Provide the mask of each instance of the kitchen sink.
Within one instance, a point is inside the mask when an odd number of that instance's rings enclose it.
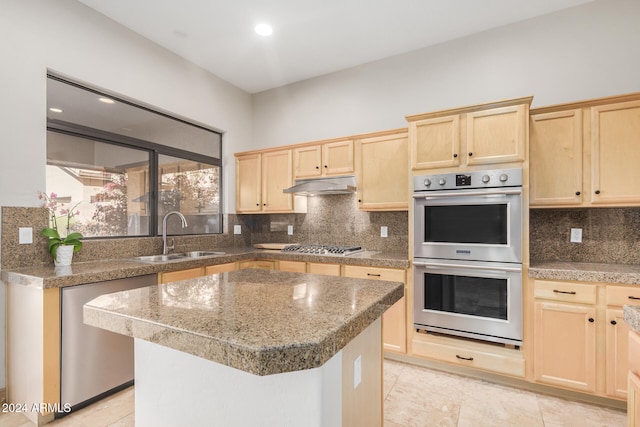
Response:
[[[226,252],[214,251],[190,251],[192,252],[180,253],[176,253],[164,255],[157,255],[141,256],[133,258],[133,260],[145,262],[164,262],[181,260],[212,256],[220,255],[224,255]]]
[[[191,251],[193,252],[188,252],[184,255],[191,258],[205,257],[207,256],[224,255],[225,253],[226,252],[214,251]]]
[[[165,262],[175,260],[183,259],[187,258],[187,255],[182,253],[177,253],[175,254],[159,255],[141,256],[133,258],[134,260],[146,262]]]

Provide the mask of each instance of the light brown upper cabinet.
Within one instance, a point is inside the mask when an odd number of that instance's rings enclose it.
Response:
[[[530,206],[535,207],[608,206],[640,206],[640,167],[640,93],[543,108],[532,110],[530,125],[531,133],[530,178],[531,193]]]
[[[582,170],[583,152],[582,148],[583,134],[582,110],[578,109],[537,114],[531,114],[530,131],[531,144],[530,149],[530,205],[579,205],[582,201]]]
[[[354,174],[354,149],[353,140],[349,139],[344,139],[310,145],[304,145],[293,148],[294,168],[294,174],[295,178],[310,178],[326,176],[343,175]]]
[[[292,212],[294,208],[292,195],[283,193],[283,189],[290,187],[293,183],[292,164],[292,149],[281,150],[247,154],[236,154],[236,213],[265,213]]]
[[[408,210],[409,190],[408,137],[406,129],[390,132],[355,140],[356,159],[358,203],[360,209],[372,211]]]
[[[527,147],[529,107],[532,97],[504,101],[418,115],[408,116],[411,165],[413,170],[521,162],[525,160]]]

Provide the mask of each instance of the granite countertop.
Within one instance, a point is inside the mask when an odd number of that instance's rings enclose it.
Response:
[[[379,281],[268,270],[247,269],[104,295],[86,304],[84,308],[84,320],[86,324],[169,347],[257,375],[267,375],[315,368],[321,366],[380,316],[405,294],[402,282]]]
[[[529,277],[538,279],[561,280],[614,283],[640,285],[640,265],[624,264],[580,263],[573,262],[532,262],[529,268]]]
[[[18,284],[42,289],[63,287],[109,280],[118,279],[162,272],[186,269],[226,263],[255,258],[279,260],[288,260],[325,263],[331,263],[407,269],[410,265],[407,254],[366,251],[347,256],[298,254],[287,253],[276,250],[260,250],[252,248],[215,248],[225,254],[192,259],[188,258],[158,263],[143,262],[130,259],[117,259],[75,263],[68,267],[40,266],[0,271],[0,279],[7,283]]]

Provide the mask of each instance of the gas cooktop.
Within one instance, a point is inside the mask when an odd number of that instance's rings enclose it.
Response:
[[[336,255],[345,256],[364,251],[360,246],[348,246],[328,245],[306,244],[301,245],[291,245],[287,246],[282,249],[283,252],[297,253],[327,255]]]

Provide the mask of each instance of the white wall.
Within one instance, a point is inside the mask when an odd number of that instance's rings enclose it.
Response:
[[[395,128],[406,127],[404,116],[449,108],[533,95],[533,106],[541,106],[640,91],[640,0],[598,0],[581,6],[376,62],[254,95],[253,140],[255,147],[275,146]]]
[[[226,187],[224,205],[225,212],[234,212],[234,163],[233,152],[246,150],[250,147],[251,98],[248,94],[189,63],[73,0],[0,0],[0,122],[0,206],[38,206],[37,191],[45,189],[46,135],[46,74],[48,69],[77,80],[190,120],[224,131],[223,148]],[[0,388],[4,387],[4,300],[2,296],[0,310]],[[4,286],[0,282],[0,292],[4,297]]]

